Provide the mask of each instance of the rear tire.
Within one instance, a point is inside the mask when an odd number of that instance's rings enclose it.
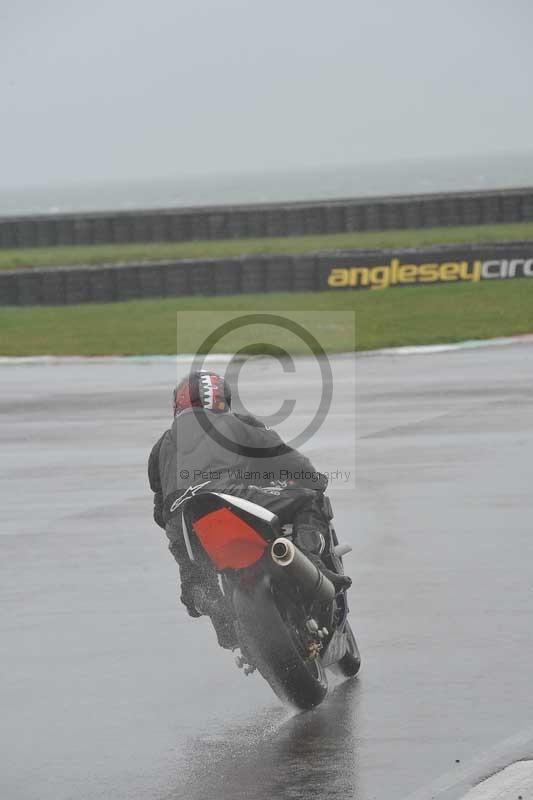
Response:
[[[361,664],[361,658],[357,644],[349,622],[346,622],[345,629],[347,637],[347,650],[344,656],[339,660],[335,666],[338,672],[346,677],[353,677],[357,675],[360,670]]]
[[[269,579],[265,577],[249,590],[238,586],[234,590],[233,603],[237,619],[237,629],[242,648],[282,702],[288,702],[302,710],[308,710],[320,704],[327,693],[327,679],[325,671],[319,659],[307,660],[295,635],[278,610]]]

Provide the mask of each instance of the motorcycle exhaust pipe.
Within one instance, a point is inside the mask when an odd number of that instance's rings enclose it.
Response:
[[[311,560],[288,539],[283,536],[274,541],[271,547],[271,556],[274,563],[283,570],[286,577],[295,582],[312,605],[319,605],[328,606],[333,602],[335,595],[335,590],[331,581],[313,564]]]

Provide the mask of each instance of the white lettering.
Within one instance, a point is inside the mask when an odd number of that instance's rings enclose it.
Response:
[[[533,258],[525,261],[524,264],[523,269],[523,273],[525,277],[533,277]]]
[[[516,275],[516,271],[518,266],[523,264],[525,260],[521,259],[514,259],[509,262],[509,268],[508,277],[513,279]]]
[[[487,261],[482,263],[481,270],[481,274],[482,278],[487,279],[493,279],[503,277],[501,273],[502,262],[494,260],[492,261]],[[495,273],[491,272],[491,267],[496,267],[498,271]]]

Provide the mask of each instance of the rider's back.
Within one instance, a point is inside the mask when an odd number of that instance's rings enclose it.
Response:
[[[275,480],[284,479],[284,471],[299,470],[314,470],[313,466],[302,454],[286,446],[276,432],[266,427],[253,418],[231,413],[218,414],[202,409],[189,409],[176,416],[171,428],[162,438],[158,454],[159,470],[164,498],[206,480],[216,480],[232,482],[239,481],[247,482],[246,475],[253,473],[252,483],[260,482],[260,476],[269,473]]]

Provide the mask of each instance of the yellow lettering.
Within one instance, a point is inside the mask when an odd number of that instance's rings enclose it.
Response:
[[[390,268],[387,266],[377,266],[369,269],[371,285],[371,289],[384,289],[389,286],[390,278]]]
[[[457,280],[460,275],[460,265],[455,262],[448,262],[440,264],[440,279],[443,281],[450,281]]]
[[[466,261],[461,261],[463,262],[459,262],[459,269],[460,279],[464,281],[467,281],[471,279],[471,277],[468,271],[468,262]]]
[[[367,267],[352,267],[348,268],[332,267],[327,280],[328,286],[335,288],[356,287],[361,286],[380,290],[396,284],[423,283],[458,280],[479,282],[481,278],[514,277],[521,266],[527,275],[529,263],[519,259],[508,262],[491,261],[483,262],[476,260],[470,265],[468,261],[455,262],[412,264],[401,264],[399,258],[392,258],[390,265]]]
[[[347,286],[349,281],[349,270],[344,268],[332,268],[330,273],[328,277],[328,286],[336,288],[343,287]]]
[[[350,268],[332,268],[327,280],[328,286],[334,288],[355,287],[359,285],[364,286],[369,286],[369,267],[352,267]]]
[[[400,264],[399,259],[393,258],[391,261],[391,272],[390,283],[393,285],[398,282],[398,268]]]
[[[358,267],[351,270],[352,274],[351,278],[350,285],[354,287],[358,285],[369,286],[369,268],[365,267]]]
[[[412,283],[416,281],[417,273],[417,265],[400,265],[398,268],[398,281],[401,283]]]
[[[434,282],[438,280],[439,274],[439,265],[436,263],[429,263],[420,265],[419,270],[419,274],[420,282]]]
[[[475,282],[479,282],[480,281],[481,273],[481,263],[483,263],[479,260],[475,260],[473,264],[472,275],[471,280]]]

